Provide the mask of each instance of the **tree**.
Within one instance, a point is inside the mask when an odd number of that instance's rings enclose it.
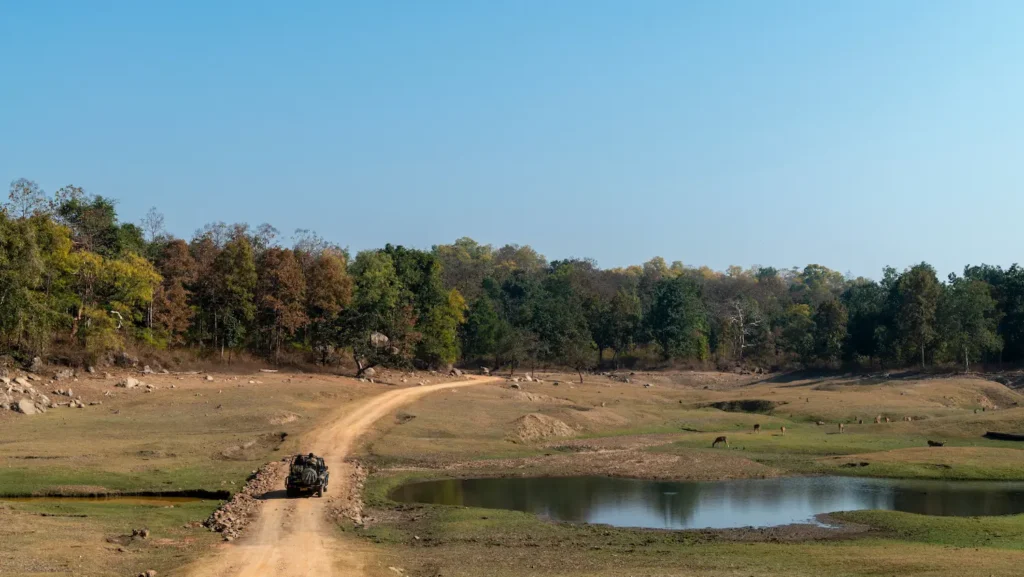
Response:
[[[708,354],[707,324],[704,307],[697,287],[690,279],[683,277],[661,279],[655,287],[653,304],[649,315],[651,331],[655,339],[661,345],[665,359],[690,359],[705,360]]]
[[[350,348],[357,367],[357,376],[361,376],[366,369],[382,364],[402,365],[406,363],[419,336],[414,330],[415,318],[414,312],[404,296],[407,289],[402,285],[390,254],[383,251],[363,251],[358,254],[352,268],[355,281],[353,304],[339,320],[339,344]]]
[[[942,291],[942,288],[936,276],[934,268],[926,263],[922,263],[907,270],[900,276],[897,286],[899,298],[899,307],[896,318],[896,322],[902,341],[908,349],[920,351],[921,367],[926,363],[926,348],[936,339],[936,311]]]
[[[466,321],[462,328],[463,353],[466,359],[481,359],[490,355],[495,355],[494,366],[497,369],[499,361],[497,357],[498,341],[503,322],[499,316],[492,299],[487,294],[483,294],[469,306]]]
[[[947,343],[955,353],[963,359],[965,373],[969,371],[971,358],[977,359],[987,352],[1000,350],[1002,342],[997,333],[999,317],[996,300],[992,298],[990,286],[983,281],[950,275],[950,281],[942,298],[939,314],[943,334]]]
[[[45,194],[35,182],[21,178],[11,182],[8,202],[5,207],[7,213],[13,218],[24,219],[45,212],[47,205]]]
[[[847,356],[852,359],[857,356],[866,357],[872,360],[878,353],[878,343],[876,339],[876,330],[882,322],[882,313],[886,296],[882,287],[874,281],[860,280],[852,284],[846,289],[841,297],[841,301],[846,308],[848,316],[846,340]]]
[[[593,340],[586,336],[578,333],[569,336],[561,342],[559,348],[560,360],[568,366],[574,369],[579,375],[580,383],[583,383],[583,378],[584,372],[595,366],[595,353],[597,348]]]
[[[26,335],[32,332],[32,324],[36,321],[31,314],[36,303],[36,290],[42,282],[44,262],[40,255],[34,229],[26,219],[13,220],[0,212],[0,333],[9,348],[24,343]]]
[[[168,343],[172,345],[179,345],[185,343],[185,336],[192,322],[194,311],[190,304],[191,292],[186,288],[196,281],[197,273],[197,265],[187,244],[178,238],[165,244],[157,260],[157,269],[164,280],[156,289],[153,301],[151,325],[166,336]]]
[[[306,283],[300,266],[292,250],[272,247],[267,249],[261,254],[256,263],[257,281],[255,296],[257,308],[256,318],[258,327],[264,337],[264,343],[268,350],[273,352],[275,359],[279,358],[282,344],[286,339],[294,336],[297,330],[306,324],[305,297]]]
[[[237,235],[225,244],[224,249],[217,254],[213,263],[213,275],[216,286],[214,297],[215,314],[215,329],[223,358],[226,349],[234,348],[241,345],[254,318],[256,309],[254,296],[257,282],[257,272],[251,244],[245,235]]]
[[[321,363],[326,364],[335,344],[335,329],[338,317],[352,300],[352,281],[346,270],[346,261],[342,253],[331,250],[321,250],[312,260],[305,273],[306,283],[306,314],[309,320],[307,334],[311,347],[317,354]],[[303,253],[299,252],[300,259]]]
[[[155,242],[159,238],[165,235],[166,231],[164,226],[165,218],[163,214],[155,207],[151,207],[141,221],[141,228],[147,236],[147,240],[151,243]]]
[[[781,338],[780,343],[784,351],[794,355],[802,362],[806,364],[812,359],[815,345],[814,338],[815,323],[812,317],[810,305],[806,304],[794,304],[788,308],[782,320]]]
[[[431,366],[439,366],[450,365],[457,360],[459,353],[458,328],[465,320],[466,303],[457,289],[451,289],[448,293],[446,302],[441,305],[431,307],[425,311],[417,324],[420,329],[421,337],[417,345],[417,357]]]
[[[841,302],[835,298],[821,302],[813,316],[814,330],[813,336],[815,356],[820,360],[830,364],[837,362],[841,358],[844,342],[847,335],[847,328],[848,316],[847,311]]]

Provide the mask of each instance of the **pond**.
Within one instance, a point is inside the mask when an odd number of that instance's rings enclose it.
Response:
[[[673,529],[763,527],[812,522],[817,514],[857,510],[891,510],[929,515],[956,516],[1006,515],[1024,513],[1024,483],[911,480],[844,477],[792,477],[712,482],[671,482],[589,476],[585,477],[454,479],[412,483],[398,487],[389,495],[394,501],[524,511],[557,521],[597,523],[621,527]]]

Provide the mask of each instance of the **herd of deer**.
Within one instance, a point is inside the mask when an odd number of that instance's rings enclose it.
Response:
[[[714,449],[719,443],[723,444],[729,448],[728,437],[723,435],[716,438],[711,445]],[[883,422],[888,423],[892,422],[890,418],[879,415],[874,418],[875,425]],[[946,443],[929,440],[927,442],[929,447],[942,447]],[[844,423],[838,423],[838,432],[841,434],[845,432],[845,427]],[[761,429],[761,424],[754,424],[753,429],[754,433],[760,433]],[[905,416],[903,420],[907,422],[913,422],[913,416]],[[780,432],[783,437],[786,433],[786,427],[781,425]],[[823,421],[817,421],[817,426],[823,426],[827,423]],[[858,424],[863,424],[863,419],[857,419]]]

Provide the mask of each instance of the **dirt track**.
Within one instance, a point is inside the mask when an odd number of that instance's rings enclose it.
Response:
[[[254,577],[359,576],[365,574],[365,555],[353,548],[355,544],[338,540],[338,531],[324,518],[330,501],[346,495],[352,489],[347,486],[350,475],[345,459],[357,439],[379,419],[402,405],[435,391],[478,384],[492,379],[470,376],[470,380],[397,390],[378,395],[366,401],[355,410],[332,415],[327,424],[311,433],[307,450],[323,455],[331,471],[330,499],[267,499],[259,519],[249,531],[248,535],[236,543],[223,545],[216,554],[191,565],[183,574],[193,577]]]

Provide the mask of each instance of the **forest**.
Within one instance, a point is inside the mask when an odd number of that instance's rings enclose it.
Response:
[[[209,223],[186,241],[166,233],[160,213],[154,208],[138,224],[119,221],[115,201],[68,185],[49,195],[31,180],[14,180],[0,218],[0,353],[22,363],[37,356],[71,358],[93,364],[120,351],[187,351],[228,362],[244,353],[277,363],[296,362],[354,366],[360,374],[372,366],[438,368],[456,364],[506,369],[559,366],[582,372],[599,368],[679,366],[731,369],[841,368],[872,369],[942,365],[970,370],[972,363],[1018,362],[1024,358],[1024,268],[972,265],[942,281],[929,263],[882,271],[881,280],[849,277],[818,264],[785,270],[764,266],[716,271],[655,258],[634,267],[603,269],[585,257],[549,261],[528,246],[507,245],[496,249],[467,238],[426,250],[389,245],[355,255],[307,230],[296,231],[288,248],[271,225]]]

